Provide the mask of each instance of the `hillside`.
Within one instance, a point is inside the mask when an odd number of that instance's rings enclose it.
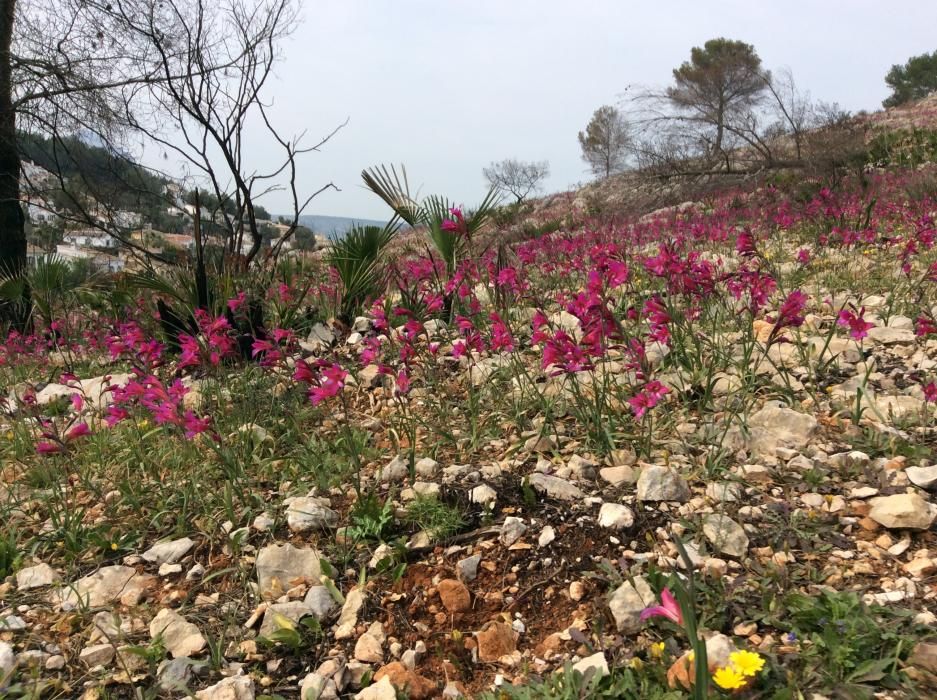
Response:
[[[73,279],[54,265],[40,266],[31,281],[36,327],[0,343],[0,520],[0,694],[10,698],[195,696],[203,700],[300,698],[518,700],[568,698],[926,698],[937,694],[937,168],[928,138],[912,140],[887,126],[863,141],[862,162],[838,166],[682,178],[632,173],[493,213],[476,228],[468,210],[369,249],[332,270],[315,256],[207,279],[206,307],[185,306],[194,281],[180,272]],[[341,230],[341,217],[308,217],[304,223]]]

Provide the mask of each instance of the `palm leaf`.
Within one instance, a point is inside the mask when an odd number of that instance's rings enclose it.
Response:
[[[384,290],[386,282],[381,259],[384,250],[398,232],[400,227],[396,217],[383,227],[373,226],[353,226],[342,239],[337,240],[332,243],[326,257],[327,262],[336,269],[342,284],[341,316],[348,321],[369,302],[380,295]]]
[[[362,178],[368,188],[388,204],[401,219],[411,226],[415,226],[426,223],[426,216],[424,210],[416,199],[410,194],[405,167],[401,165],[401,175],[398,175],[396,168],[392,165],[388,168],[381,164],[362,171]]]

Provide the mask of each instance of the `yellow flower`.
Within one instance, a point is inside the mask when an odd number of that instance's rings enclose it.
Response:
[[[729,658],[732,665],[737,671],[745,676],[754,676],[764,668],[766,660],[757,653],[745,650],[740,650],[731,653]]]
[[[660,642],[651,645],[650,650],[650,655],[655,658],[659,658],[663,657],[665,650],[665,642]]]
[[[639,657],[633,657],[629,662],[629,666],[636,671],[640,671],[643,667],[643,663]]]
[[[713,675],[713,680],[720,688],[728,690],[733,690],[741,688],[746,685],[746,680],[744,676],[733,667],[718,668]]]
[[[14,439],[14,435],[13,431],[7,431],[6,434],[6,439],[8,440],[12,440]]]
[[[116,543],[110,543],[112,544],[110,546],[111,550],[116,551],[118,550],[118,544]]]

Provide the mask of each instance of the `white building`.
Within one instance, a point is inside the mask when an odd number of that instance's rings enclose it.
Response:
[[[102,232],[97,231],[93,229],[85,229],[67,232],[63,239],[67,245],[79,248],[96,248],[115,249],[120,245],[118,240]]]

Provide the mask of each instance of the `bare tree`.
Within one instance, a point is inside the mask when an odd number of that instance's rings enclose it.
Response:
[[[490,187],[502,192],[507,192],[514,196],[519,204],[529,195],[541,189],[543,181],[549,176],[549,161],[526,162],[515,159],[506,159],[497,163],[493,162],[489,167],[483,169],[484,176]]]
[[[598,177],[607,177],[624,169],[626,165],[627,151],[631,140],[628,125],[621,113],[614,107],[606,105],[596,109],[584,132],[579,132],[578,138],[582,151],[583,160],[588,164],[591,171]]]
[[[168,169],[178,162],[189,185],[209,189],[221,202],[232,202],[217,219],[227,233],[226,244],[231,253],[243,253],[242,264],[257,260],[263,240],[256,211],[258,198],[278,189],[286,189],[293,202],[292,226],[281,243],[295,230],[301,212],[315,194],[301,196],[296,183],[296,157],[320,147],[335,131],[311,144],[281,134],[274,125],[262,92],[279,56],[279,45],[297,23],[297,0],[31,0],[26,6],[0,0],[0,10],[16,24],[9,60],[11,80],[8,92],[0,79],[0,92],[10,96],[13,125],[0,125],[0,188],[0,220],[15,216],[19,197],[19,162],[2,158],[4,143],[15,157],[16,127],[46,134],[61,156],[67,153],[69,137],[79,134],[103,146],[118,159],[162,153]],[[9,269],[19,269],[25,260],[25,238],[22,225],[0,228],[0,251]],[[135,247],[111,216],[102,216],[100,200],[91,212],[77,208],[76,216],[114,236],[130,249]],[[262,143],[267,170],[256,170],[257,151],[247,152],[247,130]],[[55,186],[66,190],[76,184],[61,177]],[[95,199],[91,181],[79,183]],[[3,117],[3,98],[0,94],[0,113]],[[278,161],[269,157],[279,150]],[[5,61],[0,45],[0,65]]]

